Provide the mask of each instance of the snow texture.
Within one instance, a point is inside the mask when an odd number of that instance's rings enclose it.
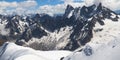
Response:
[[[26,47],[19,46],[13,43],[8,42],[4,44],[2,45],[4,46],[0,47],[0,52],[1,50],[0,54],[1,53],[3,49],[4,51],[4,53],[0,55],[0,60],[60,60],[61,57],[64,57],[70,54],[72,52],[66,51],[37,51],[36,49],[36,51],[30,48]]]

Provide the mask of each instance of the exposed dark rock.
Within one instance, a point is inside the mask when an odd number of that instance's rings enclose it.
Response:
[[[68,5],[65,11],[65,14],[62,16],[65,18],[67,18],[70,13],[74,8],[70,5]]]
[[[81,45],[85,45],[86,43],[90,41],[93,36],[93,35],[92,31],[95,26],[96,21],[97,22],[101,25],[105,25],[104,20],[105,18],[110,19],[113,21],[117,21],[118,19],[118,18],[117,14],[114,13],[114,12],[107,8],[102,6],[101,2],[98,6],[94,5],[88,7],[84,6],[80,9],[80,7],[74,9],[74,11],[72,17],[68,20],[74,20],[72,24],[75,24],[71,26],[73,26],[73,31],[71,35],[70,36],[70,40],[72,41],[69,42],[65,48],[67,50],[74,50],[81,46]],[[113,18],[111,17],[111,13],[115,14],[116,16],[117,17]],[[79,11],[79,9],[81,13],[79,14],[78,15]],[[96,8],[97,6],[97,10]],[[115,19],[117,20],[114,20]]]
[[[65,58],[63,57],[59,60],[63,60]]]
[[[84,54],[87,56],[91,56],[93,53],[92,47],[88,46],[86,46],[83,50]]]

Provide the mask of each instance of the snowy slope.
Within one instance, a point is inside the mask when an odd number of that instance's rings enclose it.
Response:
[[[94,32],[93,37],[90,42],[85,45],[82,49],[82,51],[78,52],[79,50],[79,48],[77,52],[72,52],[74,53],[64,58],[64,60],[120,60],[120,56],[119,58],[120,54],[119,52],[120,50],[120,27],[119,29],[120,25],[120,18],[118,22],[114,22],[108,19],[106,19],[104,20],[105,24],[105,25],[102,26],[96,23],[94,30],[93,30]],[[96,30],[99,29],[104,29],[101,31],[96,32],[95,30]]]
[[[60,60],[61,57],[64,57],[70,54],[72,52],[66,51],[36,51],[30,48],[26,47],[19,46],[13,43],[8,42],[4,44],[2,45],[4,46],[0,47],[0,60]]]

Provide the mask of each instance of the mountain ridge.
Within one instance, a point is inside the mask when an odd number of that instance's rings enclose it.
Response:
[[[3,35],[4,34],[0,34],[3,37],[0,37],[0,39],[7,40],[15,40],[17,45],[26,45],[26,43],[28,47],[31,47],[35,49],[44,50],[54,50],[58,49],[63,50],[70,50],[72,51],[80,47],[80,46],[84,46],[87,42],[91,41],[91,38],[93,38],[93,29],[95,26],[96,22],[97,22],[101,25],[105,25],[104,21],[105,19],[109,19],[115,22],[118,21],[119,17],[116,13],[109,9],[105,7],[100,3],[98,6],[94,5],[92,5],[88,7],[84,6],[82,7],[73,8],[72,6],[68,5],[65,11],[65,14],[58,16],[53,17],[46,14],[37,14],[30,16],[18,16],[20,15],[8,16],[0,15],[1,25],[4,25],[4,28],[9,30],[9,34]],[[95,31],[100,31],[103,29],[98,29]],[[35,45],[36,43],[37,47],[33,47],[32,45]],[[35,41],[32,40],[36,39],[35,40]],[[39,41],[36,41],[37,40]],[[43,41],[44,40],[46,41]],[[34,42],[31,42],[32,41]],[[40,45],[42,46],[39,46]]]

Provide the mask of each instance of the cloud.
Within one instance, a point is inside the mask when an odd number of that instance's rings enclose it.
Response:
[[[57,5],[53,6],[55,5],[48,5],[40,6],[38,10],[37,9],[37,13],[46,13],[52,16],[54,15],[52,14],[56,14],[61,13],[59,14],[64,13],[65,9],[66,8],[64,4],[59,4]]]
[[[85,5],[85,3],[81,3],[75,2],[78,0],[60,0],[64,2],[63,4],[52,5],[48,5],[40,6],[38,10],[37,9],[37,13],[46,13],[52,16],[55,14],[63,14],[64,13],[66,8],[68,4],[73,6],[75,9],[75,7],[79,7]]]
[[[2,1],[1,3],[0,1],[0,7],[17,7],[17,2],[13,2],[9,3],[9,2]]]
[[[11,2],[1,1],[0,4],[0,14],[7,14],[5,13],[10,14],[14,12],[15,12],[19,14],[20,14],[28,10],[36,9],[34,8],[37,6],[37,2],[34,0],[25,0],[27,1],[19,2]]]
[[[15,12],[18,14],[23,14],[27,13],[25,14],[38,13],[46,13],[51,15],[60,13],[64,13],[65,10],[67,5],[68,5],[68,4],[73,6],[75,9],[75,7],[79,7],[84,5],[89,6],[93,4],[96,4],[97,5],[101,2],[104,6],[109,8],[113,10],[120,10],[120,5],[119,7],[120,3],[120,0],[59,0],[64,2],[65,3],[53,5],[48,5],[48,4],[41,6],[38,7],[37,1],[35,0],[24,0],[26,1],[18,2],[11,2],[1,1],[0,4],[0,14],[3,13],[1,14],[5,13],[4,14],[8,13],[11,14]],[[48,0],[50,1],[52,0]]]
[[[62,1],[66,4],[71,3],[73,3],[74,0],[60,0]]]
[[[101,2],[103,5],[104,6],[111,9],[112,10],[120,10],[120,5],[119,7],[120,3],[120,0],[60,0],[64,2],[63,4],[52,5],[48,5],[40,6],[38,10],[37,11],[37,12],[42,13],[46,13],[52,15],[58,13],[64,13],[65,10],[67,5],[68,5],[68,4],[73,6],[75,9],[75,7],[79,7],[84,5],[89,6],[95,4],[97,5]]]
[[[19,7],[23,7],[27,8],[37,6],[37,5],[36,1],[32,0],[27,0],[29,1],[24,1],[19,3],[18,6]]]
[[[27,13],[25,14],[36,13],[46,13],[52,16],[52,15],[57,14],[61,13],[59,14],[61,14],[65,12],[66,7],[68,4],[73,6],[74,7],[78,7],[85,4],[81,3],[76,2],[79,0],[60,0],[64,2],[63,4],[49,5],[45,4],[47,5],[40,6],[37,8],[36,8],[38,4],[37,4],[36,0],[25,0],[27,1],[17,2],[6,2],[4,1],[0,2],[0,8],[1,6],[0,13],[4,14],[2,13],[7,14],[11,14],[15,12],[16,13],[20,15],[23,14]]]
[[[100,3],[104,4],[102,5],[113,10],[120,10],[120,0],[85,0],[83,1],[87,4],[85,5],[89,5],[87,6],[94,4],[98,5]]]
[[[11,2],[1,1],[0,3],[0,7],[15,7],[13,8],[20,7],[26,7],[24,8],[28,7],[32,7],[37,5],[36,1],[32,0],[26,0],[28,1],[18,2]]]

